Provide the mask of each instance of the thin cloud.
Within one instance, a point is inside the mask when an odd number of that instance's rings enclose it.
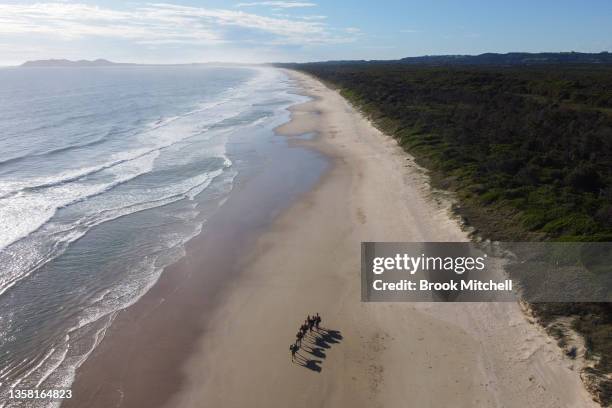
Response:
[[[329,17],[328,16],[322,15],[294,15],[278,13],[274,13],[276,14],[272,14],[276,17],[283,18],[297,19],[309,21],[314,21],[319,20],[317,21],[325,20]]]
[[[260,2],[237,3],[235,7],[240,8],[245,7],[249,7],[266,6],[278,8],[295,8],[314,7],[318,4],[307,2],[298,2],[276,1],[264,1]]]
[[[215,44],[233,41],[233,29],[249,30],[266,36],[266,41],[276,44],[306,44],[351,42],[350,36],[339,34],[320,21],[295,18],[278,18],[249,13],[239,10],[215,9],[159,3],[142,5],[128,10],[119,10],[82,4],[54,2],[23,5],[0,4],[0,34],[38,34],[54,36],[66,40],[87,37],[105,37],[122,39],[144,44]]]
[[[356,27],[348,27],[343,30],[346,32],[352,34],[360,34],[362,33],[361,29],[360,29]]]
[[[328,18],[328,16],[322,15],[308,15],[306,16],[300,16],[296,17],[305,20],[324,20]]]

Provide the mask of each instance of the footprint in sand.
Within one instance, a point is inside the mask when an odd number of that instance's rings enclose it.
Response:
[[[367,219],[365,214],[361,208],[358,208],[357,213],[357,217],[358,221],[362,224],[365,224]]]

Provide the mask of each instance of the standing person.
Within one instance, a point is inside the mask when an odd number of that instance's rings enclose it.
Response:
[[[296,335],[296,346],[301,346],[301,342],[303,335],[304,334],[300,331],[298,331]]]
[[[297,344],[291,344],[290,347],[291,357],[292,363],[295,359],[295,355],[298,349],[298,348]]]
[[[320,318],[319,313],[316,313],[315,320],[315,325],[317,332],[319,331],[319,327],[321,322],[321,316]]]
[[[310,332],[312,332],[314,324],[314,322],[315,320],[313,315],[312,319],[309,315],[308,320],[308,328]]]

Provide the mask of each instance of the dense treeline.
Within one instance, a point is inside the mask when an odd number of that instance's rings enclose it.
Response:
[[[434,66],[378,63],[326,64],[301,64],[293,67],[314,75],[334,86],[372,118],[377,125],[390,134],[423,165],[431,170],[432,180],[438,185],[455,191],[459,199],[459,211],[481,235],[499,240],[557,239],[591,241],[612,241],[612,65],[560,65],[503,67],[461,66]],[[587,352],[598,356],[599,360],[588,372],[598,378],[593,391],[603,403],[612,401],[612,381],[604,375],[612,372],[612,306],[608,304],[535,304],[533,309],[546,326],[560,316],[575,316],[573,327],[584,335]]]
[[[435,171],[444,185],[458,191],[473,225],[495,239],[518,239],[529,233],[558,238],[612,240],[612,66],[472,67],[427,67],[423,66],[351,64],[329,64],[303,64],[298,67],[341,88],[343,94],[360,106],[385,130],[390,133],[425,166]],[[487,211],[498,218],[485,217]],[[486,212],[471,211],[476,207]]]

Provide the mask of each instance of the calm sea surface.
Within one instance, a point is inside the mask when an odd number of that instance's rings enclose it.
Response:
[[[135,302],[155,283],[164,267],[183,255],[183,244],[201,231],[212,208],[220,207],[231,190],[239,167],[225,149],[234,137],[254,141],[271,136],[274,127],[288,120],[288,106],[306,99],[294,93],[293,83],[281,72],[267,67],[177,67],[35,68],[0,68],[0,407],[18,406],[7,399],[9,389],[69,387],[76,369],[99,343],[117,312]],[[30,402],[28,406],[46,406],[49,402]]]

